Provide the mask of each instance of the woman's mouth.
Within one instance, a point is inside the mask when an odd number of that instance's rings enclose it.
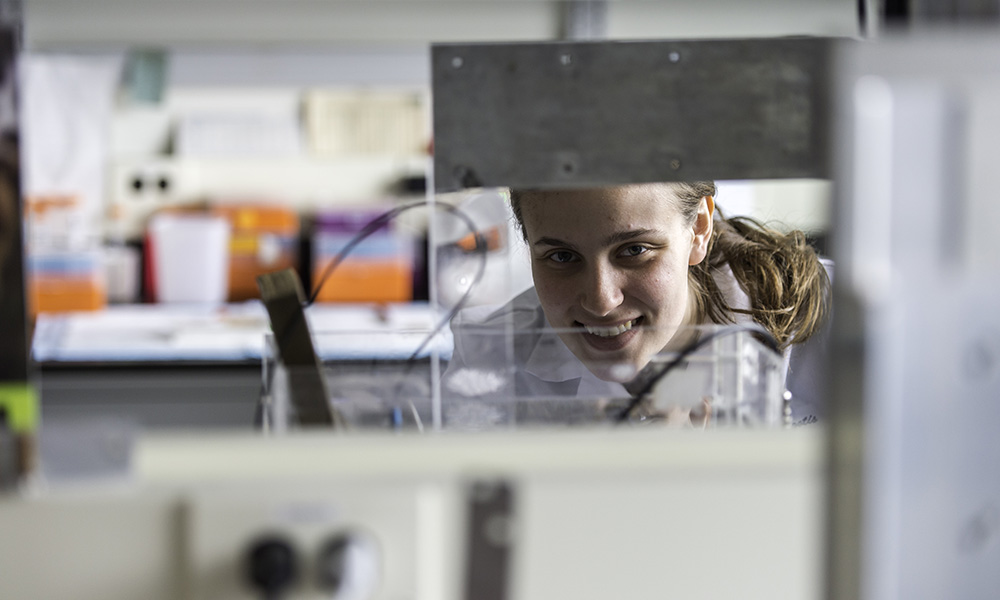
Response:
[[[584,327],[588,333],[599,337],[606,338],[615,337],[630,330],[638,319],[633,319],[621,324],[614,326],[603,327],[599,326],[584,325]]]
[[[622,323],[608,326],[580,324],[586,333],[581,336],[588,346],[596,350],[606,352],[622,350],[633,339],[638,332],[637,328],[643,321],[643,317],[638,317]]]

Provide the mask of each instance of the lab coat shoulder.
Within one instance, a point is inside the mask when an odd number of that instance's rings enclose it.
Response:
[[[788,365],[785,382],[786,388],[792,395],[791,404],[792,422],[799,425],[812,423],[822,420],[826,413],[825,400],[828,395],[825,388],[827,381],[826,376],[829,357],[829,342],[832,326],[832,310],[821,329],[809,339],[802,343],[790,345],[788,352]],[[834,262],[824,257],[821,262],[832,284],[834,275]]]
[[[503,305],[483,305],[462,310],[451,320],[451,327],[454,338],[454,350],[451,364],[458,366],[469,366],[486,362],[493,363],[498,359],[514,360],[520,358],[523,363],[529,355],[539,334],[548,325],[534,289],[530,288]]]

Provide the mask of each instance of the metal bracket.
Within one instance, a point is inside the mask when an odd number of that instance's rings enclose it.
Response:
[[[502,481],[475,481],[468,490],[468,558],[464,596],[465,600],[503,600],[508,597],[510,554],[514,543],[513,512],[513,490],[509,483]]]

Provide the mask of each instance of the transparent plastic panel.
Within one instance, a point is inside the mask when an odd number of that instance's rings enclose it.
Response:
[[[581,362],[563,341],[589,334],[545,328],[471,327],[454,326],[431,336],[431,330],[367,332],[320,332],[314,335],[329,405],[346,428],[430,431],[443,430],[485,430],[537,427],[655,425],[690,428],[741,427],[779,427],[787,424],[782,357],[759,340],[755,330],[737,326],[711,326],[683,329],[674,336],[687,341],[679,348],[660,351],[644,362],[625,357],[597,357]],[[294,392],[289,382],[296,380],[273,354],[273,340],[269,340],[264,366],[264,401],[267,426],[276,432],[295,426]]]
[[[447,328],[435,333],[433,329],[414,328],[401,330],[357,331],[322,331],[313,333],[313,343],[319,358],[318,366],[324,385],[323,393],[338,424],[357,429],[417,429],[441,429],[440,395],[438,391],[441,371],[451,353],[451,333]],[[310,367],[288,367],[279,359],[273,334],[267,334],[265,341],[262,375],[261,420],[265,429],[276,432],[296,427],[296,403],[300,401],[303,390],[294,387],[296,381],[310,380]]]
[[[673,333],[673,340],[685,340],[648,358],[630,355],[628,351],[607,348],[614,344],[582,331],[516,327],[511,322],[507,328],[456,327],[454,355],[442,377],[441,389],[445,425],[457,428],[481,428],[490,426],[565,425],[585,423],[660,423],[683,426],[779,426],[785,423],[783,357],[758,340],[756,329],[739,326],[711,326],[684,328]],[[620,337],[631,335],[633,344],[641,336],[656,336],[659,332],[638,327]]]

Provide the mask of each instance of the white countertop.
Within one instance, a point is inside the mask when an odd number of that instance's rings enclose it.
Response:
[[[152,304],[116,305],[97,311],[38,315],[33,340],[33,358],[39,362],[225,361],[257,361],[264,355],[266,335],[270,330],[266,312],[259,301],[219,305],[186,304],[182,305]],[[441,316],[424,302],[375,306],[370,304],[314,304],[306,312],[319,354],[323,359],[350,358],[408,358],[425,340]],[[446,327],[428,347],[450,355],[452,342],[450,330]]]

